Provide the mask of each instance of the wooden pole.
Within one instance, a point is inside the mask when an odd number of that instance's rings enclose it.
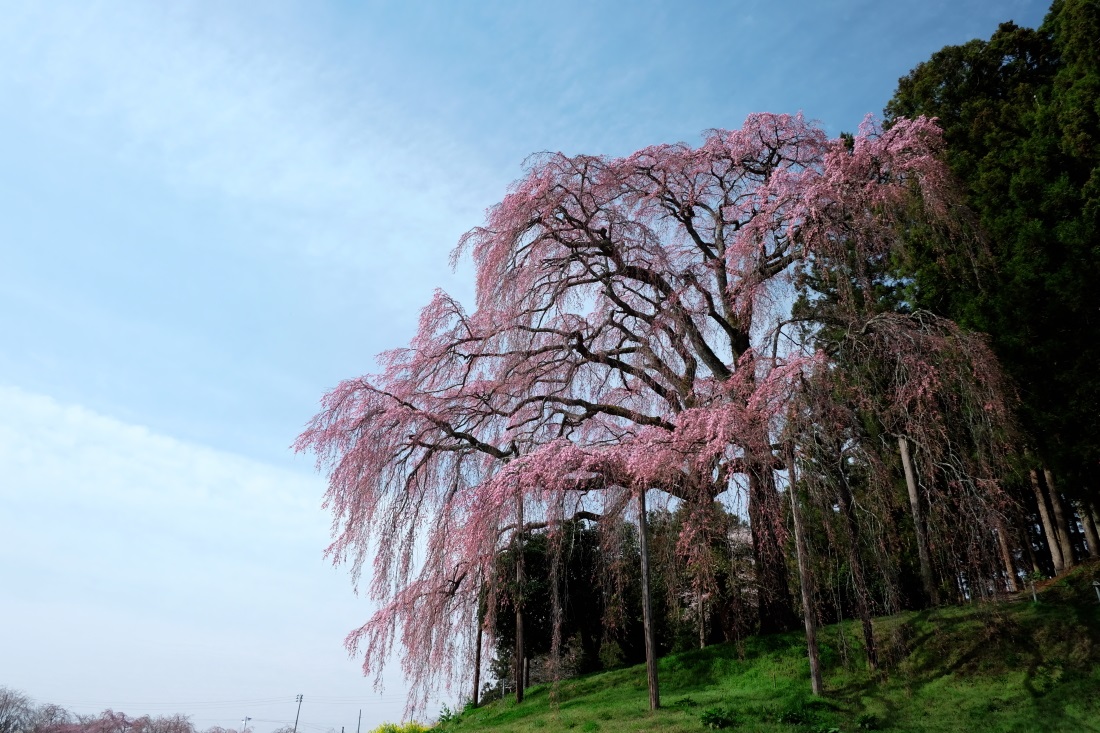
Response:
[[[698,616],[697,620],[698,626],[698,640],[699,648],[702,649],[706,647],[706,627],[705,600],[701,587],[697,592],[697,606]]]
[[[524,662],[525,658],[524,641],[523,590],[525,577],[523,540],[522,536],[524,524],[523,497],[517,495],[515,540],[516,590],[514,595],[515,611],[515,641],[514,672],[516,691],[516,703],[522,703],[524,698]]]
[[[808,654],[809,659],[812,694],[819,696],[823,694],[823,682],[820,668],[818,644],[816,634],[816,624],[813,609],[813,587],[807,547],[796,488],[795,452],[792,445],[787,446],[787,464],[789,480],[789,492],[796,544],[796,549]]]
[[[643,621],[645,640],[646,662],[650,709],[655,711],[660,707],[656,644],[651,601],[647,514],[645,496],[645,489],[640,489],[638,493],[639,527]]]
[[[928,544],[919,499],[917,484],[907,439],[903,436],[899,436],[898,440],[912,512],[915,529],[922,580],[925,592],[930,602],[934,605],[938,605],[938,595],[934,581]]]
[[[475,646],[475,658],[473,676],[473,680],[472,703],[475,708],[479,705],[479,695],[482,647],[483,635],[482,621],[480,610],[480,598],[479,601],[479,608],[477,614],[477,624]]]

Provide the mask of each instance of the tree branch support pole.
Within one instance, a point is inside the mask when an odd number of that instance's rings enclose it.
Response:
[[[817,696],[823,695],[823,684],[820,666],[818,644],[816,634],[816,622],[813,609],[813,584],[811,571],[809,565],[808,551],[796,488],[795,451],[790,443],[787,447],[787,463],[789,482],[788,492],[790,496],[791,510],[796,542],[796,548],[810,672],[812,693]]]
[[[479,704],[479,695],[481,664],[482,647],[483,643],[483,620],[481,608],[482,604],[482,598],[484,591],[480,589],[478,600],[478,607],[475,615],[477,624],[475,640],[475,655],[473,675],[472,705],[476,708]]]
[[[516,590],[514,595],[515,613],[515,650],[514,663],[516,694],[516,703],[523,703],[525,686],[524,665],[525,658],[524,639],[523,590],[525,578],[523,538],[522,536],[524,524],[523,497],[517,495],[515,542],[516,564]]]
[[[908,440],[903,436],[899,436],[898,441],[910,502],[915,529],[922,580],[926,596],[933,605],[938,605],[938,595],[935,585],[926,533],[920,504],[917,484],[909,447]]]
[[[649,692],[650,709],[655,711],[660,707],[656,641],[652,610],[650,587],[650,575],[648,541],[648,529],[645,488],[638,490],[639,532],[639,543],[641,566],[641,581],[647,676]]]
[[[1040,485],[1037,471],[1033,469],[1029,471],[1030,482],[1032,486],[1053,564],[1055,575],[1060,575],[1064,569],[1064,564],[1060,546],[1043,491]]]

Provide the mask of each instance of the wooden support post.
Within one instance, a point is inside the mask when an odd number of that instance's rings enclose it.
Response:
[[[796,488],[795,454],[792,446],[787,447],[787,464],[789,480],[789,492],[796,544],[796,550],[810,670],[812,694],[819,696],[823,694],[823,682],[820,668],[818,644],[816,634],[816,621],[813,608],[813,589],[812,576],[809,565],[808,551]]]
[[[516,703],[522,703],[524,698],[524,661],[525,657],[524,642],[523,589],[525,578],[523,538],[524,517],[522,496],[517,496],[515,541],[516,585],[515,599],[515,637],[514,674],[516,689]]]
[[[925,593],[929,601],[934,605],[938,605],[938,595],[933,575],[929,549],[919,499],[919,494],[908,442],[904,436],[899,436],[898,440],[911,507],[917,542],[921,574]]]
[[[645,496],[645,488],[638,491],[639,536],[641,563],[641,577],[643,612],[643,622],[645,638],[646,662],[650,709],[655,711],[660,707],[656,644],[651,602],[647,515]]]

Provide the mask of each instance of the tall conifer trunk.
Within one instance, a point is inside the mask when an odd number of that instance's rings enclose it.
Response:
[[[908,440],[903,436],[899,436],[898,441],[908,492],[915,530],[923,588],[927,599],[934,605],[938,605],[939,601],[933,574],[928,543],[919,498],[918,488],[909,448]]]
[[[1089,557],[1094,559],[1100,557],[1100,535],[1098,532],[1097,527],[1087,502],[1080,502],[1077,508],[1084,528],[1086,542]]]
[[[1060,575],[1065,568],[1060,545],[1047,503],[1039,481],[1037,471],[1032,468],[1029,472],[1030,482],[1032,486],[1039,512],[1045,536],[1052,560],[1055,575]]]
[[[1051,502],[1051,506],[1053,510],[1053,518],[1063,562],[1063,567],[1067,570],[1075,566],[1075,557],[1070,530],[1069,520],[1073,517],[1072,512],[1067,512],[1056,488],[1051,471],[1044,467],[1043,472]]]

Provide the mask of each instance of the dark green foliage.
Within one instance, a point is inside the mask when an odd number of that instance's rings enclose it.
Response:
[[[524,540],[524,557],[526,581],[522,589],[515,588],[515,549],[509,546],[497,559],[498,576],[505,591],[502,603],[496,614],[495,634],[498,641],[498,658],[509,660],[515,642],[514,599],[520,589],[525,615],[525,646],[529,656],[542,656],[551,653],[553,637],[552,563],[556,552],[560,552],[559,565],[562,640],[577,644],[575,673],[584,673],[603,668],[600,649],[605,642],[605,620],[607,605],[602,578],[615,558],[602,552],[598,531],[577,522],[565,525],[559,547],[543,532],[528,532]],[[617,641],[619,634],[612,633],[609,641]],[[630,553],[629,539],[622,551]],[[630,663],[638,661],[632,657]]]
[[[720,706],[716,706],[705,709],[700,716],[700,720],[704,727],[710,729],[723,729],[735,727],[738,723],[735,712],[731,708]]]
[[[1039,30],[1003,23],[989,40],[944,48],[903,78],[886,109],[887,117],[925,115],[938,117],[945,131],[946,160],[963,185],[966,199],[987,235],[992,258],[988,263],[942,256],[913,243],[911,260],[903,266],[913,304],[933,310],[992,336],[994,349],[1021,391],[1021,419],[1040,458],[1062,475],[1064,487],[1074,493],[1097,489],[1100,448],[1100,284],[1100,5],[1094,0],[1057,0]]]
[[[640,558],[636,527],[626,522],[604,530],[580,522],[566,524],[559,539],[540,531],[527,533],[524,542],[525,583],[520,592],[525,608],[525,647],[529,657],[548,660],[553,649],[553,566],[557,561],[560,586],[562,656],[572,661],[558,673],[565,676],[642,663],[645,659],[640,586]],[[729,531],[741,521],[717,506],[711,508],[707,571],[708,577],[702,581],[677,552],[685,511],[653,511],[649,516],[652,598],[659,653],[663,655],[699,646],[698,588],[705,585],[706,601],[702,636],[707,644],[739,638],[751,631],[748,621],[754,614],[741,599],[745,591],[734,583],[751,572],[751,546],[746,542],[738,546],[729,541]],[[513,546],[503,549],[497,559],[497,581],[504,592],[495,616],[496,660],[491,671],[497,679],[508,678],[514,644],[515,555]]]
[[[668,707],[673,708],[678,708],[687,710],[698,706],[698,703],[693,699],[689,697],[682,697],[668,704]]]
[[[800,700],[785,706],[780,710],[776,718],[776,722],[788,725],[806,725],[816,722],[816,714],[805,702]]]
[[[879,717],[871,713],[862,713],[855,718],[855,725],[858,730],[864,730],[871,731],[880,730],[882,726],[882,722]]]

